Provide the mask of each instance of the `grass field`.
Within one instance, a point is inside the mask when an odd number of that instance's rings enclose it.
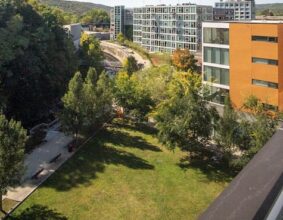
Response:
[[[58,216],[51,219],[82,219],[86,220],[99,219],[173,219],[195,219],[213,200],[226,186],[229,180],[215,171],[205,172],[200,167],[180,166],[180,160],[187,155],[179,151],[172,152],[159,144],[152,129],[116,121],[114,125],[101,133],[93,140],[85,146],[72,158],[66,163],[25,202],[15,211],[14,216],[20,216],[27,207],[29,216],[43,215]]]
[[[4,199],[3,202],[3,208],[5,212],[7,212],[11,210],[17,203],[16,201],[8,199]],[[3,214],[1,211],[0,213],[0,219],[5,216]]]

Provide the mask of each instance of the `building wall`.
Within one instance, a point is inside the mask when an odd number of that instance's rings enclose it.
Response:
[[[216,21],[230,21],[234,20],[234,9],[217,8],[214,8],[213,11],[213,20]]]
[[[279,108],[282,112],[283,110],[283,48],[283,24],[280,24],[278,27],[278,37],[279,35],[278,42],[278,48],[279,64],[278,68],[279,74],[278,78],[279,84]]]
[[[172,52],[177,48],[185,49],[186,48],[195,52],[200,50],[201,40],[201,21],[212,21],[212,6],[199,6],[192,4],[182,4],[184,5],[168,6],[164,5],[154,6],[147,6],[134,9],[134,17],[133,40],[149,51],[154,52]]]
[[[120,32],[123,33],[124,33],[124,25],[125,11],[125,7],[123,6],[116,6],[111,10],[110,15],[111,20],[110,31],[110,38],[113,40],[115,40],[117,36]]]
[[[253,0],[227,0],[223,1],[217,2],[215,4],[215,8],[220,9],[233,9],[234,11],[234,20],[251,20],[255,19],[255,1]]]
[[[283,58],[282,54],[279,49],[280,45],[283,46],[281,40],[279,43],[255,41],[252,41],[252,36],[265,36],[283,38],[279,36],[279,31],[283,26],[279,24],[263,24],[241,23],[231,23],[230,26],[230,95],[232,102],[237,108],[241,108],[244,102],[250,95],[254,95],[261,99],[262,102],[268,104],[277,106],[283,111],[283,105],[279,101],[279,92],[283,83],[282,76],[279,76],[280,71],[283,67],[283,63],[280,62]],[[252,63],[252,57],[278,60],[279,64],[278,66],[258,63]],[[252,84],[253,79],[276,83],[280,85],[279,89],[271,88]],[[281,93],[280,92],[282,98],[282,91]]]

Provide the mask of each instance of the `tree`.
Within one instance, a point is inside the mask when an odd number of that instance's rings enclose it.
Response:
[[[80,19],[81,23],[86,24],[93,24],[98,26],[101,25],[105,25],[105,24],[109,25],[110,23],[110,18],[108,13],[104,10],[99,9],[95,8],[92,9],[84,14]]]
[[[233,153],[233,146],[234,148],[237,142],[237,134],[239,125],[238,120],[239,120],[237,114],[234,110],[231,104],[229,97],[227,97],[225,101],[224,110],[223,116],[220,119],[217,124],[216,135],[215,139],[218,143],[219,146],[221,146],[225,153],[231,156]]]
[[[184,50],[178,49],[174,51],[172,57],[172,61],[173,65],[179,70],[184,71],[192,70],[190,71],[197,71],[197,64],[196,66],[197,61],[194,56],[193,53],[192,55],[188,49],[182,49]]]
[[[27,127],[31,127],[40,120],[50,114],[50,110],[58,101],[58,97],[61,97],[64,93],[71,75],[77,67],[75,49],[73,44],[64,31],[59,20],[50,8],[39,4],[34,1],[10,0],[1,0],[0,3],[0,40],[1,41],[0,48],[0,95],[4,113],[10,118],[14,118],[22,122],[23,126]]]
[[[157,67],[153,67],[144,69],[135,74],[138,80],[140,85],[141,85],[150,93],[150,97],[151,97],[156,107],[158,105],[168,97],[168,88],[173,78],[174,72],[173,68],[172,67],[168,65],[163,65],[165,66]]]
[[[238,149],[242,152],[241,156],[231,161],[231,164],[235,169],[240,170],[248,163],[259,150],[263,147],[276,131],[279,121],[279,115],[277,111],[272,113],[268,110],[264,108],[264,104],[262,104],[260,100],[255,96],[249,96],[243,105],[243,108],[250,114],[248,119],[242,119],[240,123],[239,122],[239,127],[238,134],[236,138],[236,142]]]
[[[24,157],[24,151],[25,143],[27,138],[26,134],[26,130],[23,129],[20,123],[13,120],[7,120],[3,114],[0,114],[0,212],[5,213],[2,206],[2,197],[6,192],[8,187],[13,186],[19,183],[21,179],[23,173],[24,163],[23,165]]]
[[[121,44],[123,44],[125,41],[126,40],[123,34],[123,33],[120,32],[117,36],[117,41]]]
[[[70,81],[69,83],[68,90],[62,99],[63,104],[64,108],[61,115],[61,120],[64,130],[68,133],[70,133],[74,135],[76,141],[78,139],[78,135],[82,129],[84,120],[85,107],[84,105],[83,80],[81,75],[78,71]]]
[[[80,42],[79,56],[81,60],[80,70],[84,76],[85,75],[86,75],[89,68],[92,67],[96,69],[99,73],[101,72],[103,68],[102,67],[101,62],[103,58],[103,53],[101,49],[99,40],[96,37],[83,33],[81,37]]]
[[[127,57],[127,58],[124,63],[123,66],[124,71],[126,71],[129,75],[133,75],[132,74],[140,69],[138,65],[137,60],[134,58],[136,57],[131,56]]]
[[[107,75],[105,72],[102,72],[99,77],[96,88],[97,104],[97,115],[98,123],[101,124],[107,122],[111,118],[113,101],[113,86],[114,88],[113,82]]]
[[[262,11],[261,14],[261,15],[268,16],[274,16],[274,14],[270,9],[266,9]]]
[[[212,122],[214,111],[213,109],[208,108],[204,98],[200,95],[201,89],[201,82],[200,77],[196,74],[191,73],[189,74],[180,74],[183,76],[174,79],[172,82],[173,83],[170,97],[159,105],[155,113],[156,126],[159,131],[159,139],[169,147],[173,149],[178,146],[184,150],[192,152],[201,152],[208,140],[211,134],[213,126]]]
[[[94,68],[90,68],[89,70],[83,86],[84,112],[85,110],[84,117],[85,117],[84,121],[84,125],[87,130],[92,129],[92,128],[102,124],[108,120],[112,111],[112,92],[113,86],[111,81],[107,75],[103,71],[100,75],[98,81],[96,72]]]
[[[150,111],[152,108],[154,104],[150,96],[150,93],[143,86],[139,84],[138,78],[134,75],[130,76],[125,72],[120,72],[117,76],[115,80],[115,98],[118,104],[124,108],[126,113],[127,113],[133,116],[137,119],[140,120],[144,120],[146,116]]]
[[[88,71],[87,75],[84,81],[83,88],[83,93],[82,98],[84,109],[83,107],[84,121],[84,126],[90,129],[92,128],[92,127],[96,122],[97,106],[96,85],[98,76],[96,71],[95,68],[91,67]]]

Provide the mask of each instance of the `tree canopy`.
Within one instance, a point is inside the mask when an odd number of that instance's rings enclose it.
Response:
[[[0,212],[3,212],[2,201],[2,195],[6,192],[8,187],[13,186],[19,183],[23,173],[24,163],[24,150],[26,139],[26,130],[23,129],[20,123],[13,120],[7,120],[3,114],[0,114]]]
[[[92,9],[84,14],[80,19],[81,23],[84,24],[104,25],[106,24],[110,25],[110,18],[108,13],[104,10],[99,9],[95,8]]]
[[[89,35],[85,33],[83,33],[80,40],[80,46],[79,50],[80,64],[79,68],[81,72],[84,76],[86,75],[89,68],[93,67],[100,73],[103,69],[101,62],[103,58],[103,53],[101,49],[99,40],[94,36]]]
[[[41,6],[34,1],[10,0],[4,0],[0,2],[0,40],[2,43],[0,45],[0,89],[1,105],[5,114],[9,117],[13,117],[22,122],[24,126],[31,126],[43,117],[47,116],[52,107],[64,92],[67,83],[73,73],[77,69],[75,50],[72,42],[65,33],[58,19],[49,8]]]
[[[174,51],[172,55],[172,62],[175,67],[179,70],[184,71],[188,71],[188,70],[192,71],[196,71],[197,69],[197,64],[196,66],[197,61],[194,56],[193,53],[192,55],[188,49],[178,49]]]

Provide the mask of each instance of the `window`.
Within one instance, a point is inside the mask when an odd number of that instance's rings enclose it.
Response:
[[[269,88],[278,89],[278,83],[275,83],[266,81],[253,79],[252,82],[253,85],[255,85]]]
[[[256,41],[269,42],[277,43],[278,42],[278,38],[276,37],[261,36],[252,36],[252,41]]]
[[[205,66],[204,67],[204,78],[203,76],[204,81],[210,82],[218,84],[225,85],[229,86],[229,69],[224,69],[215,67]]]
[[[229,29],[223,28],[204,28],[204,43],[222,44],[229,45]]]
[[[261,64],[276,65],[277,67],[278,63],[278,60],[268,59],[261,58],[257,58],[253,57],[252,60],[253,63]]]
[[[204,47],[204,62],[219,64],[224,65],[229,65],[229,49],[222,48]]]
[[[264,109],[268,111],[269,110],[274,111],[278,111],[278,106],[271,105],[266,103],[263,103],[263,105]]]
[[[211,101],[210,99],[209,101],[220,104],[224,105],[226,97],[230,96],[229,95],[229,90],[221,88],[213,87],[215,86],[210,86],[209,88],[210,94],[213,94],[214,95]]]

